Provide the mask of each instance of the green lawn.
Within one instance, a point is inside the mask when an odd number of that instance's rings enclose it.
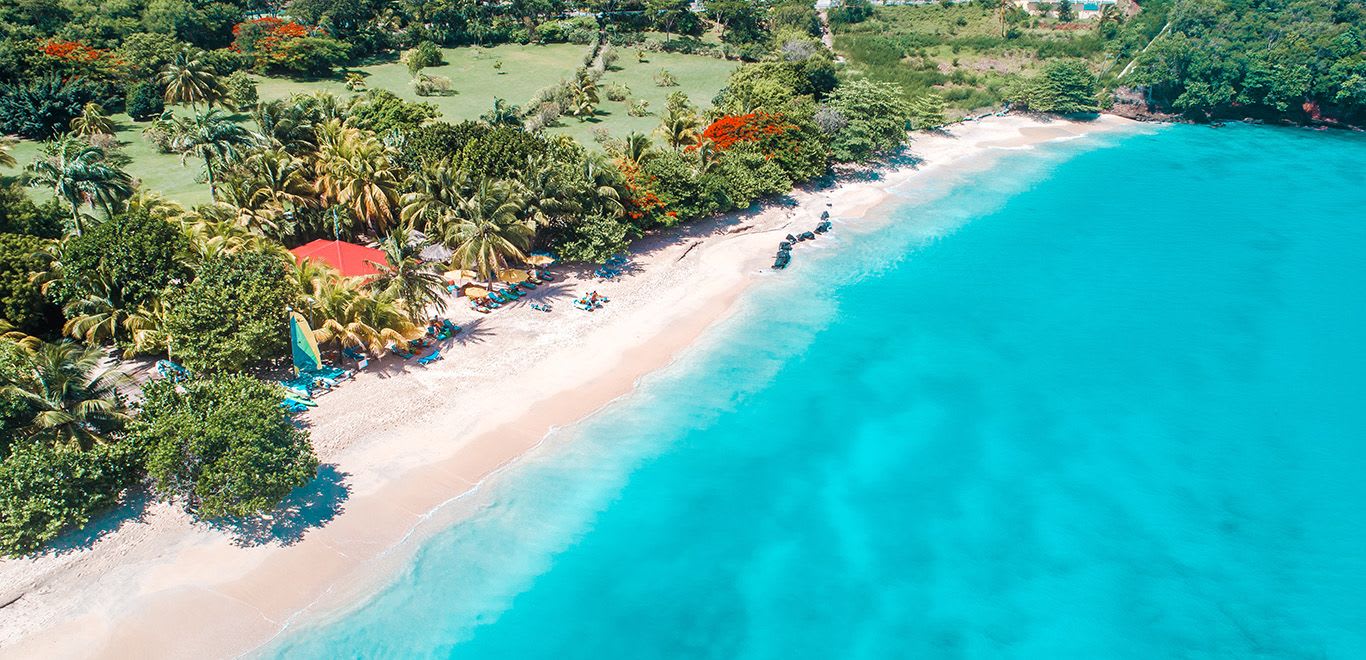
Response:
[[[407,67],[396,61],[350,69],[364,75],[370,89],[387,89],[407,100],[427,102],[437,107],[444,121],[475,119],[489,110],[495,97],[523,106],[536,91],[573,75],[588,51],[588,46],[565,44],[544,45],[504,45],[491,48],[444,49],[446,64],[425,70],[429,74],[450,77],[455,93],[443,96],[419,97],[413,92]],[[621,49],[621,58],[603,78],[602,85],[617,81],[630,87],[631,97],[649,100],[651,114],[643,117],[628,116],[628,103],[608,101],[604,92],[597,116],[585,122],[566,116],[550,132],[571,135],[588,146],[593,147],[593,129],[600,127],[620,137],[632,131],[649,134],[659,123],[658,113],[664,106],[667,95],[676,90],[684,91],[697,105],[706,108],[736,64],[711,57],[664,53],[647,53],[647,62],[638,62],[635,50]],[[187,206],[210,202],[209,188],[202,180],[202,165],[192,159],[182,166],[179,155],[159,153],[140,133],[149,123],[134,123],[125,115],[115,115],[119,127],[116,134],[131,162],[126,169],[147,188]],[[346,89],[339,74],[335,79],[304,81],[273,77],[257,77],[259,97],[264,100],[283,98],[295,93],[330,92],[346,99],[357,94]],[[40,152],[40,143],[24,140],[11,151],[22,167]],[[670,71],[679,81],[678,87],[657,88],[652,77],[662,68]]]
[[[517,105],[524,104],[535,92],[560,80],[572,76],[587,52],[587,46],[568,44],[545,45],[504,45],[491,48],[470,48],[444,49],[445,65],[424,69],[425,74],[444,76],[452,80],[454,93],[443,96],[417,96],[411,85],[411,77],[405,65],[397,61],[349,69],[364,75],[368,88],[388,90],[407,100],[431,103],[440,110],[442,119],[453,121],[475,118],[488,111],[495,96]],[[271,77],[258,78],[258,95],[263,99],[283,98],[295,93],[330,92],[342,97],[353,96],[339,77],[311,83]],[[502,69],[494,68],[501,61]]]
[[[151,143],[144,139],[141,132],[149,123],[133,123],[127,115],[114,115],[117,125],[116,136],[123,145],[123,151],[131,160],[126,169],[144,188],[158,192],[170,199],[187,206],[210,202],[210,195],[208,185],[201,181],[202,163],[190,159],[182,165],[180,155],[160,153]],[[21,167],[33,161],[41,150],[41,143],[22,139],[11,152]],[[43,191],[33,190],[34,195],[41,195]]]
[[[658,125],[668,95],[675,91],[684,91],[695,104],[704,109],[710,107],[712,100],[724,85],[730,73],[737,65],[733,62],[709,57],[671,53],[647,52],[645,62],[638,61],[636,50],[622,49],[618,60],[602,79],[602,101],[594,118],[582,122],[573,117],[562,117],[559,126],[552,128],[551,132],[568,134],[585,144],[593,144],[592,131],[601,127],[616,136],[623,136],[633,131],[649,135]],[[650,115],[634,118],[628,114],[629,101],[617,102],[607,100],[604,87],[613,83],[624,84],[630,89],[630,99],[643,99],[649,102]],[[662,69],[668,70],[680,83],[675,87],[658,87],[654,81],[654,75]]]

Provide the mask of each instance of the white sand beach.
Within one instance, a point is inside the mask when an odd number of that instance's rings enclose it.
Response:
[[[1005,115],[957,125],[944,132],[916,136],[909,150],[920,162],[824,189],[795,192],[787,199],[751,213],[726,216],[638,240],[626,275],[600,283],[589,269],[555,268],[558,280],[511,307],[480,316],[456,298],[447,314],[466,330],[442,348],[445,359],[426,367],[393,358],[377,359],[353,381],[319,399],[319,406],[305,416],[324,469],[317,488],[261,530],[233,530],[198,523],[174,505],[151,503],[124,507],[54,552],[37,557],[0,562],[0,657],[230,657],[252,652],[291,624],[338,610],[364,596],[400,567],[419,539],[479,507],[478,497],[460,497],[537,446],[551,429],[571,424],[632,390],[641,376],[666,365],[732,309],[737,298],[769,268],[780,237],[812,229],[825,209],[843,225],[855,224],[888,197],[888,190],[938,168],[977,168],[1001,152],[1102,131],[1128,130],[1135,122],[1108,116],[1084,123]],[[603,309],[588,314],[569,301],[593,289],[612,299]],[[531,310],[529,302],[553,302],[553,313]],[[799,254],[791,267],[804,267]]]

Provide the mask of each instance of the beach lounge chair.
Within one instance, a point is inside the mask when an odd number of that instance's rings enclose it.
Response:
[[[435,361],[443,359],[440,349],[436,349],[430,353],[419,358],[418,358],[417,362],[419,365],[426,366]]]
[[[362,360],[366,358],[365,354],[357,347],[348,347],[342,350],[343,356],[358,361]]]
[[[543,269],[536,273],[538,278],[547,282],[552,282],[556,279],[549,270]]]
[[[308,399],[312,399],[315,386],[315,379],[310,376],[302,375],[294,378],[279,381],[279,384],[290,394],[296,397]]]
[[[462,328],[454,323],[449,319],[443,319],[442,324],[442,328],[452,336],[461,332]]]
[[[387,347],[392,354],[396,355],[405,360],[414,357],[414,353],[402,349],[395,344],[391,343]]]
[[[351,370],[324,364],[322,368],[315,370],[307,370],[302,373],[319,378],[326,379],[332,381],[336,381],[353,378],[355,373]]]
[[[471,300],[469,304],[472,309],[480,313],[487,314],[493,311],[487,306],[483,305],[476,301]]]
[[[162,359],[155,362],[155,369],[162,378],[174,382],[181,382],[189,379],[190,373],[182,366],[170,360]]]

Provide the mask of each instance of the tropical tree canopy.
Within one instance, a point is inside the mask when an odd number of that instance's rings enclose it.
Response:
[[[205,518],[244,516],[270,512],[294,489],[309,482],[317,473],[318,463],[305,431],[293,425],[281,408],[285,392],[276,385],[245,375],[223,375],[192,380],[178,386],[163,380],[145,387],[141,412],[129,429],[128,440],[147,456],[147,469],[160,496],[183,503],[188,509]]]
[[[18,398],[31,412],[32,416],[19,433],[32,441],[68,445],[81,449],[89,449],[98,444],[110,442],[129,419],[127,407],[117,387],[126,381],[126,377],[107,362],[104,352],[98,348],[64,341],[45,345],[29,354],[26,367],[6,376],[6,381],[0,387],[6,396]]]

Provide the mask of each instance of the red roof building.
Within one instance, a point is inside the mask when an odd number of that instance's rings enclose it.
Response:
[[[348,277],[376,275],[379,271],[369,262],[386,263],[385,253],[381,250],[341,241],[331,241],[324,239],[318,239],[289,251],[295,255],[297,263],[302,263],[306,259],[311,259],[329,264],[343,275]]]

